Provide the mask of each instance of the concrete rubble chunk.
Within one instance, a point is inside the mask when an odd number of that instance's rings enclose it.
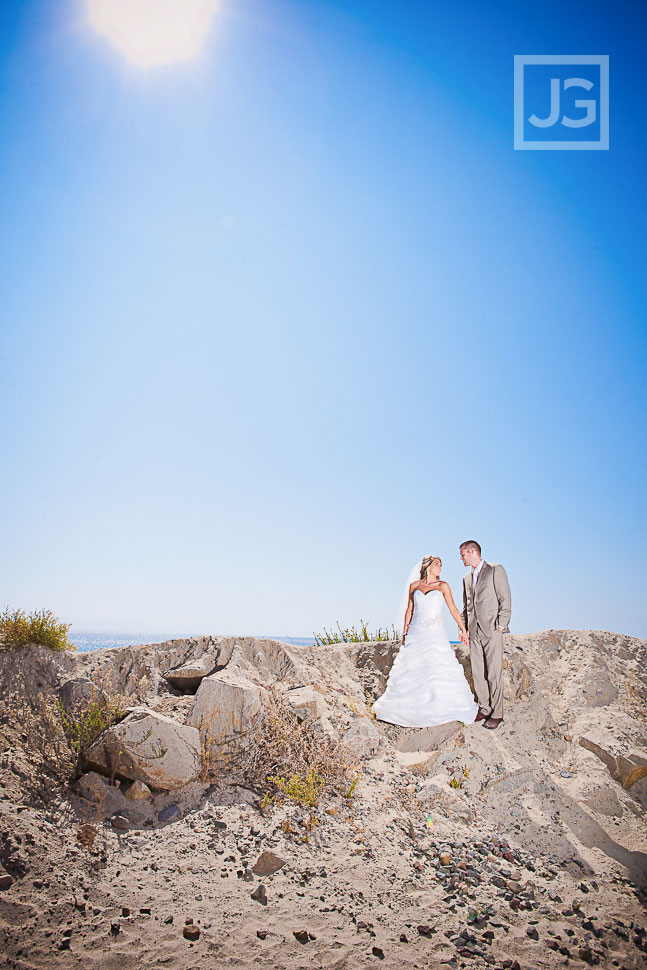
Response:
[[[287,704],[297,715],[301,719],[310,714],[316,716],[320,716],[325,713],[326,704],[321,694],[310,685],[294,688],[286,691],[284,698]]]
[[[600,745],[584,736],[579,739],[580,746],[592,752],[606,765],[613,779],[621,785],[625,790],[629,790],[636,782],[643,778],[647,778],[647,756],[638,752],[634,752],[627,756],[615,756]]]
[[[164,679],[174,688],[187,692],[191,692],[196,691],[204,677],[209,675],[213,670],[215,666],[215,661],[211,658],[207,656],[193,662],[189,662],[163,672]]]
[[[369,756],[376,754],[381,742],[381,735],[374,721],[366,717],[357,717],[343,735],[342,742],[354,755]]]
[[[129,708],[128,716],[117,724],[107,728],[86,752],[86,766],[101,772],[134,781],[142,781],[152,789],[167,790],[178,788],[196,779],[200,771],[201,759],[201,745],[199,732],[195,728],[178,722],[167,716],[143,707]]]
[[[452,721],[445,724],[433,726],[412,730],[402,737],[397,746],[397,750],[401,752],[432,752],[438,749],[457,734],[462,729],[461,721]]]
[[[197,729],[208,744],[214,744],[222,748],[244,746],[244,739],[252,726],[253,718],[260,712],[266,691],[250,681],[239,671],[225,670],[203,679],[196,694],[194,702],[186,723]]]

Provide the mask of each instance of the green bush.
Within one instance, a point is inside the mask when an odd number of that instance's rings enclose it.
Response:
[[[51,611],[40,610],[27,613],[21,610],[10,611],[8,607],[0,615],[0,648],[5,650],[24,647],[30,644],[38,644],[54,650],[74,650],[77,648],[68,640],[68,634],[71,624],[62,624]]]

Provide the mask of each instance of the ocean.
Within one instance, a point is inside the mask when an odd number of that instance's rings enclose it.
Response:
[[[81,653],[103,648],[120,647],[158,643],[173,639],[187,638],[198,634],[176,633],[142,633],[136,634],[112,632],[76,631],[72,629],[69,633],[69,638]],[[259,638],[275,639],[289,644],[302,645],[314,645],[314,637],[305,638],[263,635]]]

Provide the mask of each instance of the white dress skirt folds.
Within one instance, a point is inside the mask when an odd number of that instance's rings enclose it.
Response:
[[[472,724],[478,711],[463,669],[452,648],[445,628],[442,613],[445,600],[441,591],[435,589],[426,593],[415,589],[413,613],[405,640],[392,665],[385,691],[373,705],[372,709],[379,720],[407,727],[423,727],[441,724],[456,720]]]

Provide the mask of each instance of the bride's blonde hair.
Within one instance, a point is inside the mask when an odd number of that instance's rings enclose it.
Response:
[[[440,557],[435,555],[428,555],[423,558],[421,564],[420,577],[421,581],[425,579],[427,570],[430,564],[434,561],[439,561],[442,565],[442,561]]]

